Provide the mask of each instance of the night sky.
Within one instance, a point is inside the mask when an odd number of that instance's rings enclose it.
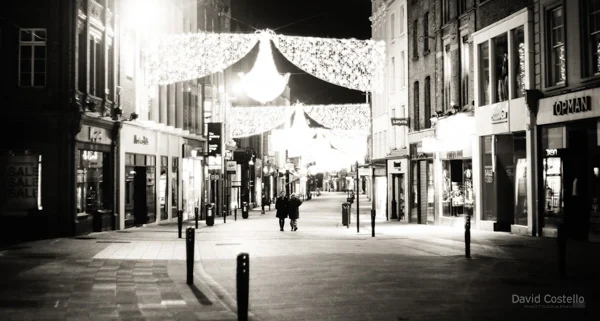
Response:
[[[247,28],[266,29],[272,29],[277,34],[331,38],[346,38],[367,39],[371,37],[371,24],[369,20],[371,8],[371,0],[231,0],[231,8],[232,24],[237,23]],[[306,104],[322,104],[365,103],[365,96],[362,92],[345,88],[320,80],[302,71],[282,56],[274,47],[273,52],[278,70],[282,73],[288,72],[292,74],[289,82],[293,104],[297,99]],[[248,59],[254,59],[254,55],[249,55]]]

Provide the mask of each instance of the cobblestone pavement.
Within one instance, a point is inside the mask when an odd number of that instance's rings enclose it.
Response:
[[[156,225],[122,231],[95,233],[85,237],[56,239],[25,243],[0,250],[0,320],[236,320],[235,262],[238,253],[245,252],[250,256],[250,320],[524,320],[543,318],[547,320],[596,320],[600,295],[597,278],[600,264],[595,257],[600,249],[599,244],[568,242],[568,280],[557,278],[556,239],[526,237],[472,230],[472,259],[464,258],[463,229],[405,224],[393,221],[376,223],[376,237],[371,237],[369,203],[363,195],[361,201],[360,234],[356,229],[356,208],[352,208],[352,227],[341,226],[341,204],[345,199],[345,193],[324,193],[302,204],[298,231],[291,233],[288,221],[284,232],[280,232],[274,210],[261,215],[259,209],[251,211],[249,219],[228,217],[225,224],[219,216],[212,228],[201,222],[196,234],[195,286],[185,284],[185,242],[177,237],[177,224]],[[583,308],[547,303],[544,299],[555,299],[559,295],[578,295],[586,300]],[[540,303],[512,303],[515,299],[540,295]]]

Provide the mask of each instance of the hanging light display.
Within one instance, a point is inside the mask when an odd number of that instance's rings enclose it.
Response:
[[[157,84],[164,85],[199,78],[225,69],[244,57],[256,44],[259,40],[266,45],[257,59],[261,56],[266,59],[255,65],[257,72],[256,77],[265,77],[258,71],[265,66],[271,66],[271,71],[265,74],[285,78],[287,76],[278,74],[274,64],[267,64],[273,60],[270,45],[270,39],[286,58],[306,72],[325,81],[351,89],[377,92],[382,89],[382,77],[385,60],[385,42],[372,40],[338,39],[277,35],[268,30],[253,34],[213,33],[202,33],[158,36],[150,40],[146,50],[146,85]],[[257,90],[250,89],[249,93],[257,93]],[[252,83],[253,87],[260,83]]]
[[[231,138],[239,138],[246,137],[266,132],[284,123],[289,116],[293,113],[293,108],[288,106],[268,107],[263,106],[259,107],[232,107],[229,112],[227,121],[231,130]]]
[[[368,104],[345,104],[337,105],[310,105],[304,106],[304,109],[309,116],[317,122],[328,128],[343,130],[347,130],[368,131],[370,127],[370,108]]]
[[[157,84],[162,85],[200,78],[223,70],[243,58],[256,44],[258,40],[257,36],[253,34],[207,33],[202,32],[194,34],[186,34],[159,36],[153,39],[149,39],[148,47],[146,51],[146,75],[145,79],[147,85]]]
[[[274,34],[273,31],[268,30],[259,32],[260,41],[259,44],[259,51],[254,65],[251,71],[245,75],[241,72],[241,87],[249,97],[263,104],[273,100],[279,96],[285,89],[290,77],[289,72],[283,75],[279,74],[274,61],[271,46],[271,36]]]
[[[349,39],[332,39],[276,35],[272,37],[276,47],[287,59],[306,72],[325,81],[347,88],[363,91],[381,91],[381,86],[378,75],[379,70],[382,70],[385,59],[385,42],[381,41]]]

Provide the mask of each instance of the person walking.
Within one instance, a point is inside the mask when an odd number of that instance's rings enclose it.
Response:
[[[298,229],[297,225],[297,221],[299,217],[299,208],[302,203],[302,201],[295,195],[297,194],[292,194],[289,200],[287,205],[288,211],[288,215],[290,219],[290,224],[292,231],[297,231]]]
[[[279,197],[277,199],[275,204],[276,210],[276,217],[280,219],[279,220],[280,231],[284,231],[285,218],[289,217],[288,216],[288,201],[289,201],[284,192],[281,192]]]

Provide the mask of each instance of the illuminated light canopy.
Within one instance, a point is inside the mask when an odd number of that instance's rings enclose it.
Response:
[[[337,39],[275,35],[270,29],[254,34],[212,33],[203,33],[155,36],[149,39],[146,50],[146,85],[157,84],[163,85],[200,78],[225,69],[244,57],[262,37],[261,43],[269,43],[268,50],[271,51],[269,39],[273,41],[275,45],[286,58],[308,73],[325,81],[344,87],[361,91],[380,92],[383,86],[382,76],[385,59],[385,42],[373,40]],[[264,56],[272,60],[272,56],[265,53]],[[248,92],[257,94],[253,89]],[[253,86],[259,85],[252,82]]]
[[[309,116],[317,122],[329,128],[343,130],[347,130],[368,131],[370,127],[370,108],[368,104],[346,104],[334,105],[310,105],[304,106],[304,109]]]
[[[289,80],[290,74],[280,75],[276,67],[273,58],[270,39],[273,32],[269,30],[259,32],[260,36],[259,51],[254,65],[252,69],[247,75],[241,74],[241,85],[243,89],[249,97],[263,104],[276,99],[284,90]]]
[[[363,91],[379,91],[381,86],[376,80],[378,71],[382,69],[385,58],[385,42],[381,41],[349,39],[337,39],[306,37],[274,35],[272,39],[278,49],[287,59],[306,72],[325,81],[347,88]]]
[[[256,44],[258,40],[257,36],[253,34],[205,33],[198,33],[194,34],[186,34],[159,36],[149,43],[146,55],[146,85],[158,84],[162,85],[200,78],[223,70],[243,58]]]
[[[227,121],[231,130],[231,138],[239,138],[246,137],[266,132],[284,123],[289,116],[293,113],[293,108],[286,106],[272,107],[270,106],[266,107],[263,106],[259,107],[232,107],[229,112]]]

